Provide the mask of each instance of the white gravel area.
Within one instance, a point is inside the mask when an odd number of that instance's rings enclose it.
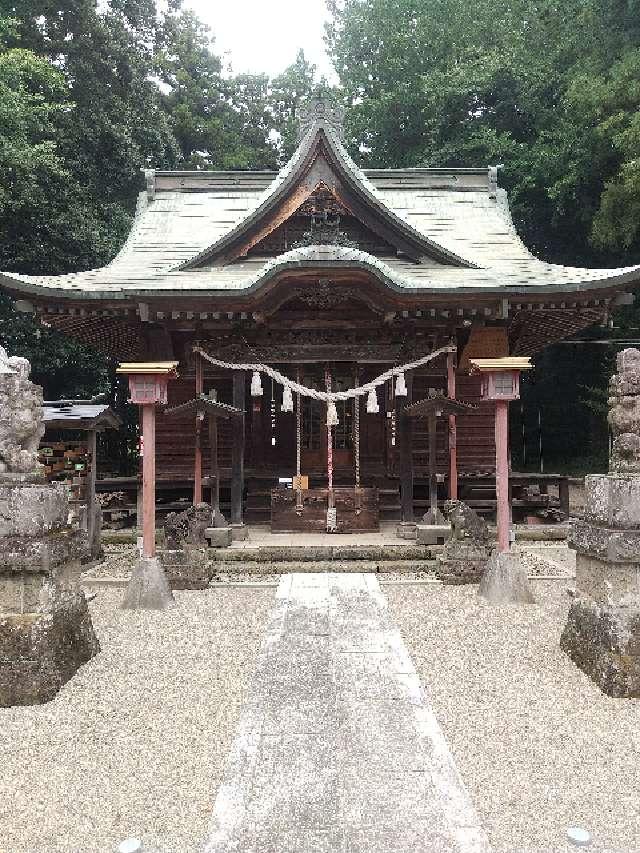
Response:
[[[385,587],[391,609],[453,751],[455,760],[476,806],[495,853],[563,853],[577,848],[566,844],[567,828],[576,825],[588,828],[594,840],[589,850],[626,853],[640,850],[640,700],[609,699],[560,651],[559,640],[569,606],[566,583],[559,581],[531,581],[538,604],[532,606],[493,608],[478,600],[476,586],[445,586]]]
[[[176,592],[176,606],[163,612],[120,611],[122,590],[99,590],[90,610],[103,650],[68,682],[54,700],[46,705],[0,709],[0,852],[10,853],[112,853],[123,839],[134,836],[143,840],[145,853],[184,853],[201,849],[251,673],[275,593],[272,589],[237,589]]]

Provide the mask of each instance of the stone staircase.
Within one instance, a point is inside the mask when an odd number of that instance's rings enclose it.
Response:
[[[436,567],[435,556],[442,550],[441,546],[398,545],[324,545],[320,546],[288,545],[269,545],[212,551],[210,559],[215,576],[227,573],[259,576],[295,572],[363,572],[386,573],[407,573],[434,576]]]

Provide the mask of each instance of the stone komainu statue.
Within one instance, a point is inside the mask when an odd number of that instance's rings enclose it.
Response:
[[[444,514],[452,526],[452,541],[471,541],[475,543],[484,545],[488,540],[488,527],[486,521],[482,518],[464,502],[455,500],[445,501]]]
[[[38,449],[40,441],[44,433],[42,398],[42,389],[29,380],[30,365],[28,360],[18,357],[9,357],[4,349],[0,346],[0,474],[30,474],[39,472]]]

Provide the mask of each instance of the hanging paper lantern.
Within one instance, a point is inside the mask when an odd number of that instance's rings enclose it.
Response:
[[[336,406],[334,400],[329,400],[327,408],[327,426],[337,426],[339,422]]]
[[[406,397],[408,393],[405,380],[404,372],[397,375],[395,385],[395,397]]]
[[[263,394],[263,389],[262,389],[260,373],[258,371],[254,371],[252,376],[251,387],[251,397],[261,397]]]
[[[282,402],[281,407],[281,412],[293,412],[293,400],[291,388],[289,385],[284,385],[283,392]]]
[[[367,413],[379,413],[379,409],[376,391],[375,388],[371,388],[368,395],[366,409]]]

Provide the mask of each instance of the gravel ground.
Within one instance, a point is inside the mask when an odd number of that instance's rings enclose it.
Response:
[[[176,593],[177,606],[166,612],[126,612],[118,609],[122,590],[99,590],[91,606],[93,620],[103,651],[79,671],[50,704],[0,710],[0,852],[11,853],[112,853],[125,837],[141,837],[146,852],[183,853],[199,850],[206,831],[261,637],[274,596],[273,590],[215,590]]]
[[[496,608],[478,602],[475,587],[386,587],[385,594],[426,689],[430,692],[434,707],[491,842],[494,853],[560,853],[577,849],[564,843],[568,826],[585,826],[593,835],[591,850],[626,853],[640,850],[640,701],[608,699],[559,649],[559,639],[568,609],[567,583],[536,581],[531,583],[538,602],[535,606]]]

